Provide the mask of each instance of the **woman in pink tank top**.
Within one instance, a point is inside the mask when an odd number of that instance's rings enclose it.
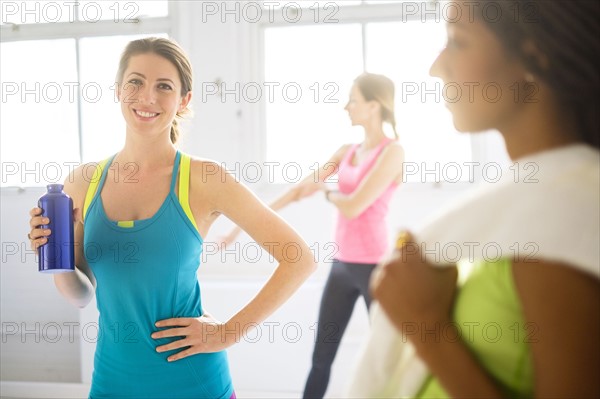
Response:
[[[305,198],[319,191],[324,191],[326,200],[336,206],[338,213],[335,238],[338,249],[321,300],[315,349],[313,353],[312,366],[304,391],[304,398],[322,398],[325,394],[329,380],[331,366],[346,327],[351,317],[356,300],[362,295],[368,308],[371,301],[368,286],[371,273],[386,252],[388,242],[386,220],[389,202],[402,177],[403,149],[397,142],[384,134],[383,125],[388,122],[392,127],[396,136],[394,108],[394,83],[388,78],[381,75],[365,73],[355,79],[346,108],[353,126],[363,126],[364,138],[360,144],[347,144],[340,147],[322,167],[283,194],[269,206],[274,210],[279,210],[291,203]],[[326,179],[337,172],[339,185],[338,190],[328,190],[324,183]],[[234,241],[240,231],[237,227],[222,239],[226,245]]]

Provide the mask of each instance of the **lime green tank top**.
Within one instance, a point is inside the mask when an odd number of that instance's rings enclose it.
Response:
[[[453,313],[453,320],[460,332],[460,338],[471,351],[477,360],[509,397],[532,397],[534,390],[533,370],[529,344],[536,342],[536,325],[525,321],[521,305],[514,282],[511,259],[502,259],[496,262],[491,262],[459,263],[459,285]],[[426,381],[416,397],[422,398],[450,398],[435,377],[431,376]],[[453,341],[458,338],[448,329],[440,328],[440,338]]]

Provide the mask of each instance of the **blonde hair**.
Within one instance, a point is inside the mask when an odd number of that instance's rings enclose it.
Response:
[[[128,66],[130,58],[135,55],[151,53],[158,55],[166,59],[170,62],[177,68],[182,87],[180,93],[182,97],[186,95],[192,90],[193,84],[193,76],[191,64],[187,56],[178,44],[174,41],[170,39],[154,37],[150,37],[132,41],[127,45],[122,54],[120,60],[116,78],[117,84],[122,85],[123,75]],[[172,143],[176,143],[180,135],[179,123],[178,119],[182,119],[182,115],[191,114],[191,110],[187,107],[182,111],[177,113],[175,118],[172,123],[170,137]]]
[[[395,86],[392,80],[383,75],[368,73],[363,73],[354,80],[355,85],[357,86],[366,101],[377,101],[381,106],[381,118],[383,122],[389,123],[392,127],[396,139],[398,139],[398,134],[396,128],[396,122],[394,108]]]

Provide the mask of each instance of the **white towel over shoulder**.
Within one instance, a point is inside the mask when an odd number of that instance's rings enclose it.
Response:
[[[521,258],[530,257],[565,263],[600,279],[600,257],[598,246],[600,239],[600,151],[583,144],[576,144],[539,153],[517,160],[520,171],[528,171],[515,179],[514,167],[498,182],[478,189],[454,206],[444,211],[424,228],[414,232],[415,240],[424,248],[428,261],[439,266],[455,263],[459,260],[493,260],[500,257]],[[416,355],[413,346],[396,330],[377,303],[372,304],[370,333],[360,353],[355,371],[351,378],[346,396],[353,398],[402,398],[415,396],[428,375],[427,367]]]

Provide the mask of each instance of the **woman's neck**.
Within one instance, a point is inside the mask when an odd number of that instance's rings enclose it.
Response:
[[[578,134],[578,127],[574,118],[568,117],[562,109],[555,104],[545,103],[538,103],[530,107],[529,112],[524,112],[510,124],[503,126],[498,129],[504,137],[508,154],[513,161],[535,153],[552,149],[583,141]]]
[[[157,166],[172,164],[174,158],[177,150],[170,140],[170,138],[163,135],[156,137],[141,137],[131,134],[127,134],[126,141],[124,146],[117,156],[118,161],[122,163],[135,163],[140,169],[153,168]]]
[[[364,130],[365,136],[362,145],[361,145],[363,149],[368,150],[376,147],[387,137],[383,131],[383,126],[379,123],[372,126],[364,126]]]

